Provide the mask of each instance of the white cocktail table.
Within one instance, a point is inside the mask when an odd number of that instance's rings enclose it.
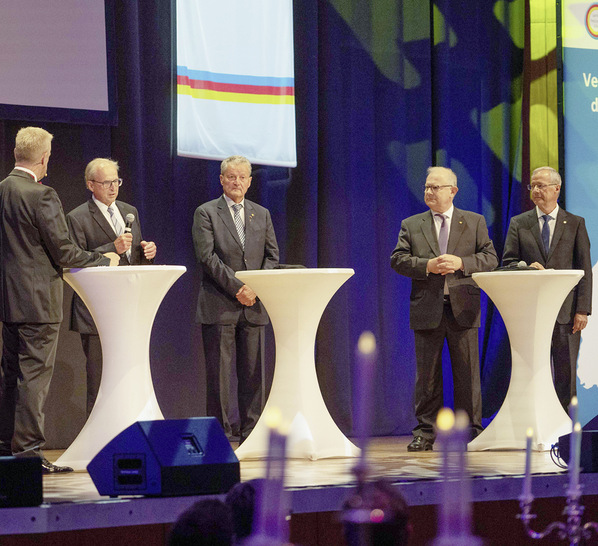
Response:
[[[290,425],[287,442],[287,457],[315,459],[331,457],[350,457],[359,455],[359,449],[349,441],[332,419],[323,399],[317,379],[314,354],[316,333],[323,311],[334,294],[354,273],[354,269],[294,269],[239,271],[235,275],[254,290],[267,309],[274,331],[276,347],[276,361],[271,391],[264,410],[254,429],[235,453],[239,459],[260,458],[267,456],[269,432],[265,417],[271,407],[280,410],[283,423]]]
[[[149,348],[152,325],[158,309],[165,295],[173,284],[187,269],[183,266],[146,266],[98,267],[64,270],[64,278],[80,296],[90,311],[98,330],[102,344],[103,362],[101,382],[96,402],[86,423],[74,441],[55,464],[70,466],[77,470],[84,470],[93,457],[115,436],[136,421],[164,419],[155,395],[150,371]]]
[[[512,371],[507,395],[500,409],[491,423],[478,437],[468,444],[468,451],[477,451],[495,449],[525,449],[527,428],[531,427],[534,432],[532,448],[539,451],[549,450],[560,436],[570,433],[572,428],[571,420],[560,404],[552,380],[550,351],[552,334],[558,313],[567,295],[576,285],[584,274],[582,270],[553,270],[533,271],[526,271],[473,273],[473,279],[490,297],[501,314],[509,336],[512,358]]]

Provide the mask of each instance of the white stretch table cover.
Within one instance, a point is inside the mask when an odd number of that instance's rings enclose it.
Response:
[[[239,271],[235,275],[254,290],[267,309],[274,330],[276,347],[276,361],[271,391],[264,410],[253,431],[235,453],[239,459],[260,458],[267,456],[269,433],[266,417],[270,408],[276,408],[281,412],[282,422],[290,425],[287,441],[287,456],[293,458],[304,458],[315,460],[320,458],[357,456],[360,450],[348,440],[332,419],[324,402],[317,379],[314,354],[316,333],[323,312],[333,295],[354,273],[354,269],[288,269],[280,270]]]
[[[149,350],[151,332],[154,319],[163,298],[173,284],[187,269],[183,266],[146,266],[98,267],[65,270],[64,278],[80,296],[90,311],[98,330],[102,344],[103,364],[101,383],[94,407],[85,425],[71,445],[58,460],[57,464],[70,466],[77,470],[84,470],[93,457],[114,437],[136,421],[164,419],[155,395],[150,371]]]
[[[532,448],[538,451],[548,450],[563,435],[570,433],[572,428],[571,420],[560,404],[552,380],[550,351],[552,334],[558,313],[566,296],[576,285],[583,276],[582,270],[545,270],[537,271],[491,272],[473,274],[473,279],[490,297],[502,315],[510,340],[512,359],[512,368],[510,382],[506,398],[491,424],[475,439],[467,445],[470,452],[493,449],[525,449],[527,428],[531,427],[534,432]]]

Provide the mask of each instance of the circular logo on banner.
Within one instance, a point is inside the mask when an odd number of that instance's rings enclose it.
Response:
[[[586,14],[586,27],[589,33],[594,39],[598,39],[598,4],[592,4],[589,8]]]

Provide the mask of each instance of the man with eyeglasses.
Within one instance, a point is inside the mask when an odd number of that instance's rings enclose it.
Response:
[[[586,326],[591,309],[592,295],[592,269],[589,237],[582,217],[571,214],[557,204],[562,184],[560,175],[555,169],[546,166],[534,169],[528,188],[536,208],[511,218],[503,254],[503,266],[522,261],[538,269],[580,269],[584,271],[584,275],[577,285],[568,295],[559,312],[552,336],[551,349],[555,388],[563,408],[567,410],[572,398],[576,393],[577,360],[580,346],[581,332]]]
[[[120,255],[120,265],[136,265],[152,263],[157,251],[156,243],[143,240],[140,225],[138,212],[135,207],[117,199],[122,180],[118,176],[118,162],[105,158],[95,158],[85,168],[85,184],[92,194],[89,200],[73,210],[66,216],[72,239],[84,249],[104,252],[111,251]],[[72,299],[70,329],[79,333],[86,359],[87,382],[86,411],[88,417],[96,400],[102,372],[102,353],[99,335],[90,313],[80,297],[75,293]],[[132,221],[127,221],[127,215],[132,215]]]
[[[43,473],[58,473],[71,472],[73,468],[54,465],[45,458],[42,449],[45,443],[44,426],[44,407],[54,368],[59,330],[63,317],[63,291],[62,268],[117,265],[119,256],[109,251],[85,252],[71,241],[60,200],[54,189],[41,183],[47,172],[53,136],[45,130],[37,127],[27,127],[19,130],[16,136],[14,152],[15,166],[9,176],[0,182],[0,317],[3,341],[0,404],[0,456],[39,457]]]
[[[205,361],[207,414],[217,418],[229,439],[233,442],[238,431],[231,417],[236,406],[239,416],[239,443],[243,441],[253,429],[261,413],[263,392],[261,358],[265,327],[269,319],[265,309],[253,290],[236,278],[235,271],[273,269],[278,265],[279,251],[270,214],[267,209],[244,198],[252,180],[250,163],[244,156],[231,156],[221,162],[220,179],[223,195],[198,207],[195,212],[192,233],[196,256],[201,268],[202,278],[198,299],[196,320],[201,326]],[[238,386],[233,400],[231,396],[231,380],[236,376]]]
[[[470,420],[471,439],[481,432],[481,395],[478,342],[478,329],[480,325],[480,290],[471,277],[472,273],[493,270],[499,263],[483,215],[455,208],[452,202],[458,191],[456,174],[451,170],[443,167],[429,167],[424,189],[424,201],[430,210],[410,217],[402,221],[397,245],[391,256],[391,265],[395,271],[410,278],[412,282],[410,301],[410,326],[414,332],[416,364],[415,395],[415,414],[417,424],[413,431],[413,439],[406,449],[416,452],[432,450],[435,437],[435,424],[438,411],[443,407],[442,351],[446,339],[450,355],[454,389],[454,408],[466,411]]]

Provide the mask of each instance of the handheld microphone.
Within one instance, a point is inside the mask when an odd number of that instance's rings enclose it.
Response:
[[[505,266],[510,269],[522,268],[526,268],[527,267],[527,263],[526,262],[521,260],[522,261],[517,262],[515,261],[511,262],[508,266]]]
[[[506,266],[499,267],[494,270],[496,271],[519,271],[532,270],[536,271],[535,267],[528,266],[526,262],[522,260],[516,261],[511,262]]]
[[[131,228],[132,224],[135,220],[135,216],[131,213],[128,213],[125,218],[126,222],[125,229],[125,233],[131,233],[132,229]]]

